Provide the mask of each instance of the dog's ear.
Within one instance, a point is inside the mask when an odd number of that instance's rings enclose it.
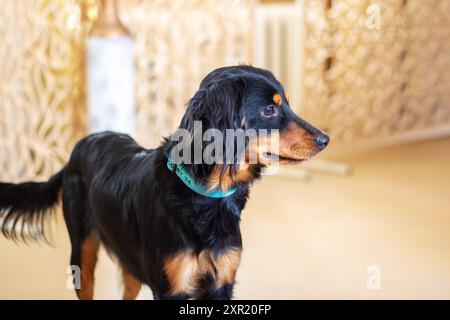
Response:
[[[242,117],[242,106],[245,96],[245,82],[241,79],[235,79],[225,80],[215,85],[208,87],[204,102],[205,104],[205,114],[203,119],[208,128],[215,128],[223,131],[227,129],[239,129]]]
[[[236,142],[231,142],[232,146],[226,141],[226,129],[241,129],[244,116],[242,107],[245,101],[246,84],[244,80],[240,78],[233,78],[235,79],[224,80],[217,84],[210,86],[204,100],[205,106],[205,113],[203,119],[203,125],[207,128],[214,128],[220,130],[224,136],[223,145],[223,164],[215,166],[210,179],[215,181],[209,181],[211,186],[217,184],[223,189],[228,189],[234,182],[235,178],[244,149],[240,149]],[[232,147],[232,152],[228,149]]]
[[[241,107],[243,103],[245,90],[245,82],[240,78],[234,78],[232,79],[222,80],[199,89],[190,100],[188,105],[188,109],[181,123],[181,127],[192,131],[194,121],[202,121],[203,130],[214,128],[219,130],[225,133],[225,129],[237,129],[241,126],[242,112]]]
[[[195,141],[202,141],[200,136],[208,129],[217,129],[222,133],[223,141],[223,165],[220,165],[220,181],[226,172],[233,173],[236,169],[240,158],[237,148],[234,151],[233,159],[226,159],[231,155],[227,152],[226,141],[226,129],[241,129],[243,116],[242,106],[245,100],[246,84],[242,78],[234,78],[225,79],[206,85],[198,90],[188,103],[188,109],[183,118],[180,127],[190,131]],[[211,166],[195,166],[194,171],[198,176],[202,176],[202,172],[211,170]],[[196,127],[194,125],[195,121],[201,121],[202,132],[194,132]],[[208,144],[204,141],[202,150]],[[214,169],[218,169],[216,165]]]

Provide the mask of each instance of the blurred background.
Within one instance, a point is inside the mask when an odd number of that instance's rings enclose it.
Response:
[[[146,147],[154,147],[177,127],[189,98],[207,73],[217,67],[245,63],[270,69],[285,84],[294,111],[328,133],[332,139],[329,148],[305,167],[285,169],[256,183],[242,218],[244,250],[234,297],[249,299],[370,298],[450,298],[450,18],[450,0],[329,0],[279,1],[271,0],[118,0],[108,27],[132,38],[133,72],[133,136]],[[0,2],[0,180],[7,181],[45,180],[64,165],[76,141],[91,131],[88,111],[95,106],[89,96],[87,73],[96,76],[95,65],[86,54],[91,37],[109,37],[99,22],[104,8],[114,4],[113,0],[18,0]],[[19,245],[0,238],[0,298],[75,299],[74,291],[67,287],[70,246],[62,216],[59,210],[52,228],[52,246],[35,244]],[[120,297],[119,272],[114,263],[103,251],[97,270],[96,299],[115,299]],[[139,298],[151,298],[150,290],[144,287]]]

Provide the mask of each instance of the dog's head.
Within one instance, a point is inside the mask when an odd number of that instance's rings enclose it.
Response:
[[[188,109],[179,126],[193,133],[195,139],[194,126],[195,121],[202,123],[201,135],[209,129],[214,129],[226,136],[230,134],[230,129],[243,131],[246,135],[245,145],[243,149],[236,145],[236,141],[231,143],[227,138],[223,138],[223,163],[215,163],[208,169],[210,181],[222,181],[224,177],[230,176],[227,183],[218,182],[222,187],[226,187],[236,182],[251,180],[255,169],[278,162],[280,163],[293,164],[309,159],[327,146],[329,142],[328,136],[296,115],[291,109],[283,87],[269,71],[249,66],[236,66],[216,69],[205,77],[201,84],[199,89],[189,102]],[[205,149],[207,144],[203,136],[201,150]],[[229,153],[230,145],[235,150]],[[202,138],[197,134],[197,140]]]

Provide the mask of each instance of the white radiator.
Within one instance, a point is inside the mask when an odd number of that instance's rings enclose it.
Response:
[[[303,34],[304,30],[303,17],[303,9],[302,0],[296,3],[265,5],[260,5],[255,8],[254,22],[253,65],[271,70],[284,86],[289,96],[290,105],[295,111],[299,110],[301,101],[303,94],[302,78],[303,70]]]

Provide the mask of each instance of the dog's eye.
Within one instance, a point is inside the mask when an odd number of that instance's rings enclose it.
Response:
[[[268,117],[272,117],[277,115],[277,110],[275,106],[271,105],[270,106],[266,106],[262,111],[263,116]]]

